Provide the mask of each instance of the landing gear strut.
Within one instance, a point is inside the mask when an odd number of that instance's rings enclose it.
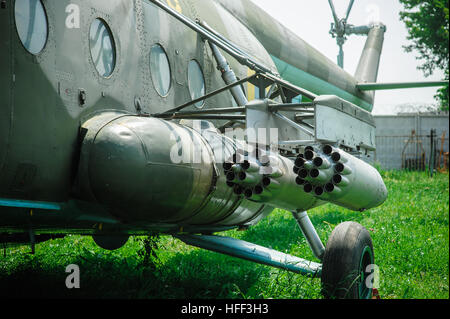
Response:
[[[292,212],[295,218],[315,256],[322,261],[322,264],[309,261],[271,249],[233,238],[211,235],[174,234],[173,236],[190,245],[224,254],[283,269],[311,277],[321,277],[322,285],[322,292],[325,298],[352,299],[370,299],[373,293],[369,283],[373,268],[369,266],[374,265],[374,258],[372,242],[368,231],[358,223],[352,222],[346,222],[339,225],[335,228],[325,248],[320,239],[306,212]]]

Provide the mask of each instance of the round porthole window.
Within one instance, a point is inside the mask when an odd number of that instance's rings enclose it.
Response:
[[[204,96],[206,91],[205,84],[204,76],[201,68],[199,64],[196,60],[191,60],[188,67],[188,83],[191,99],[194,100]],[[203,107],[205,101],[201,101],[197,103],[194,105],[198,108]]]
[[[101,76],[106,77],[110,76],[113,72],[115,67],[116,61],[116,52],[115,43],[111,32],[108,26],[103,20],[99,19],[95,19],[92,23],[90,29],[89,40],[91,56],[96,69]]]
[[[171,86],[171,71],[169,61],[166,53],[160,44],[156,44],[151,48],[150,57],[150,65],[152,80],[156,90],[162,97],[167,96]]]
[[[16,27],[18,35],[25,49],[32,54],[36,55],[42,51],[47,41],[48,33],[48,28],[47,17],[43,6],[40,0],[16,0],[14,10]]]

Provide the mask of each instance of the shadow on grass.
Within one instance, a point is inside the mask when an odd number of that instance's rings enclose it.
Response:
[[[92,257],[78,256],[72,262],[80,267],[80,289],[68,289],[65,284],[66,278],[69,274],[65,272],[65,266],[54,263],[50,266],[41,264],[37,259],[29,258],[13,270],[8,276],[0,275],[0,296],[4,298],[74,298],[165,299],[174,299],[243,298],[247,292],[267,269],[263,267],[255,267],[251,263],[209,252],[196,250],[191,252],[176,255],[168,259],[162,264],[147,266],[139,265],[130,265],[124,260],[113,260],[103,257]]]
[[[11,269],[8,275],[0,273],[0,296],[8,298],[72,298],[173,299],[244,298],[248,296],[255,298],[255,291],[260,291],[265,280],[277,282],[282,278],[291,278],[282,272],[276,273],[274,278],[270,278],[273,268],[207,251],[197,249],[184,251],[174,251],[164,252],[165,256],[162,260],[146,267],[135,253],[125,256],[110,254],[98,254],[90,253],[86,250],[79,250],[68,259],[61,256],[68,249],[63,247],[61,253],[46,250],[46,256],[52,254],[51,258],[43,260],[38,256],[22,255],[18,265]],[[235,232],[231,235],[246,241],[292,254],[302,258],[317,261],[313,256],[294,218],[287,212],[276,211],[270,217],[243,234]],[[333,209],[319,209],[310,214],[311,220],[316,227],[325,245],[332,228],[343,221],[360,219],[362,214]],[[67,289],[65,282],[68,275],[64,270],[68,263],[78,265],[80,269],[80,289]],[[316,285],[318,280],[308,281],[292,279],[301,286],[295,296],[308,295],[301,290],[308,290],[310,285]],[[274,293],[284,287],[273,288]]]
[[[260,222],[259,224],[243,234],[240,239],[275,249],[284,251],[292,245],[296,244],[300,241],[305,242],[304,237],[296,221],[289,212],[276,211],[266,219]],[[360,222],[365,216],[359,212],[355,212],[343,209],[336,209],[332,207],[317,209],[308,213],[311,221],[325,245],[328,237],[336,226],[341,223],[347,221],[351,221]]]

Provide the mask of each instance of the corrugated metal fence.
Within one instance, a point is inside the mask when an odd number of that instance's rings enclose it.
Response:
[[[445,152],[449,152],[449,118],[448,114],[404,114],[395,116],[374,116],[377,126],[377,134],[376,139],[377,149],[374,160],[381,165],[382,169],[400,169],[404,168],[417,169],[425,169],[430,164],[430,156],[434,156],[434,161],[436,166],[438,166],[441,149]],[[443,155],[440,160],[441,168],[443,165]],[[430,131],[434,130],[433,135],[433,139]],[[445,133],[445,138],[442,140],[443,133]],[[432,152],[432,139],[434,144]]]

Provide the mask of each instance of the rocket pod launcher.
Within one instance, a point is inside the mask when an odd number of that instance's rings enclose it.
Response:
[[[82,146],[78,181],[78,197],[94,201],[109,208],[116,218],[129,222],[166,223],[229,226],[250,223],[260,215],[263,207],[271,206],[293,211],[304,211],[322,204],[327,201],[353,210],[361,211],[381,205],[387,197],[387,190],[378,171],[370,165],[337,147],[315,141],[308,146],[297,145],[298,153],[284,151],[278,152],[268,145],[253,143],[267,136],[246,136],[247,141],[232,139],[220,133],[210,123],[203,121],[201,126],[179,124],[156,118],[106,113],[88,120],[83,126],[86,133]],[[268,109],[276,107],[276,103],[267,100],[248,103],[247,108],[247,128],[257,123],[273,128],[279,119],[285,122],[285,116],[273,111],[264,112],[264,106]],[[238,203],[245,203],[245,213],[226,219]],[[266,117],[270,123],[260,122]],[[250,145],[257,145],[252,151]],[[277,129],[282,132],[281,124]]]

